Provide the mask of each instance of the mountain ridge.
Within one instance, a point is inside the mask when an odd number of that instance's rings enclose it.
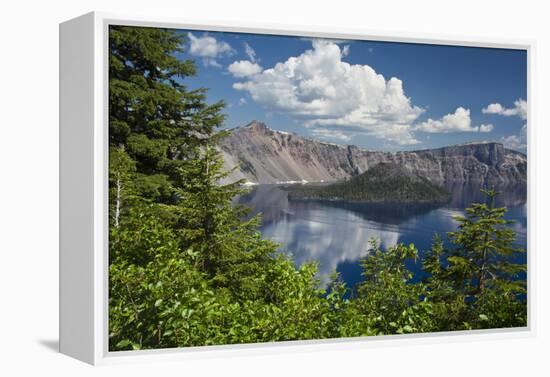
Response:
[[[291,181],[326,182],[337,181],[361,174],[381,162],[401,164],[407,169],[424,177],[434,184],[440,185],[446,182],[481,182],[489,184],[505,184],[526,182],[527,158],[520,152],[507,149],[500,143],[492,142],[468,143],[437,148],[411,151],[387,152],[371,150],[352,145],[345,145],[330,143],[288,132],[273,130],[263,122],[253,121],[244,126],[237,127],[230,130],[229,136],[222,140],[220,147],[227,169],[238,166],[229,179],[245,179],[249,182],[258,183],[281,183]]]

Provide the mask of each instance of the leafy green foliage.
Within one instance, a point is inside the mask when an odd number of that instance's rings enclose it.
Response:
[[[370,326],[379,334],[426,332],[433,330],[431,314],[431,304],[423,298],[425,291],[424,285],[410,283],[413,275],[405,266],[405,260],[416,260],[418,256],[418,251],[413,244],[408,245],[400,244],[382,251],[373,240],[370,246],[368,255],[362,263],[364,280],[358,287],[358,297],[356,305],[371,319]]]
[[[244,193],[241,182],[224,184],[227,175],[217,145],[225,133],[216,129],[223,123],[222,104],[206,105],[204,89],[188,91],[182,83],[186,76],[196,73],[193,62],[176,59],[185,42],[180,34],[170,30],[118,26],[110,28],[109,211],[109,350],[123,350],[378,335],[478,328],[521,326],[526,324],[525,285],[518,275],[524,273],[525,266],[512,263],[509,259],[520,251],[513,246],[515,235],[503,218],[506,209],[477,203],[467,210],[467,217],[458,219],[460,228],[449,235],[452,247],[446,248],[441,238],[436,238],[432,248],[423,259],[427,279],[419,281],[405,265],[412,260],[419,260],[422,254],[412,245],[399,245],[383,250],[373,241],[363,262],[363,281],[356,287],[348,287],[335,272],[326,286],[321,283],[316,263],[307,263],[297,268],[290,257],[276,252],[278,245],[262,238],[258,231],[259,217],[247,218],[247,209],[233,204],[233,197]],[[497,193],[486,192],[491,198]],[[378,189],[387,190],[383,183]]]

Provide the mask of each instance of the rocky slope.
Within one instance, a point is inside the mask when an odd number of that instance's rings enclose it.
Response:
[[[464,144],[434,149],[395,153],[366,150],[355,146],[338,145],[302,137],[298,135],[272,130],[263,123],[252,122],[246,126],[233,129],[230,136],[223,140],[220,149],[226,162],[226,168],[238,167],[231,178],[244,178],[250,182],[259,183],[278,183],[292,181],[325,182],[335,181],[358,175],[382,162],[399,164],[408,170],[428,179],[432,183],[439,185],[450,182],[480,182],[490,184],[513,184],[526,182],[527,159],[524,154],[504,148],[502,144],[493,142]]]

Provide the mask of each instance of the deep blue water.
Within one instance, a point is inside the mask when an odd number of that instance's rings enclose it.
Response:
[[[456,230],[457,223],[452,217],[464,215],[464,209],[474,202],[480,202],[484,199],[477,185],[462,185],[446,186],[453,195],[451,202],[441,206],[427,205],[398,205],[290,200],[285,189],[275,185],[261,185],[252,189],[250,193],[240,198],[239,203],[251,206],[253,214],[262,213],[262,225],[260,230],[264,237],[271,239],[281,244],[281,251],[292,255],[296,265],[313,260],[319,263],[320,278],[324,283],[333,271],[338,271],[349,287],[353,287],[361,278],[360,258],[365,257],[369,240],[373,238],[378,240],[384,248],[402,242],[406,244],[413,243],[422,252],[430,248],[435,233],[439,233],[445,241],[447,232]],[[509,208],[505,218],[516,221],[511,225],[517,233],[517,245],[527,249],[527,211],[525,186],[497,188],[503,193],[497,198],[496,205]],[[417,279],[421,278],[420,263],[407,266],[415,273]],[[517,255],[517,260],[525,262],[526,254]]]

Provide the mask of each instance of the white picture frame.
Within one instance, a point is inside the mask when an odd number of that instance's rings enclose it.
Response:
[[[292,352],[297,347],[309,350],[331,350],[361,347],[376,347],[395,342],[422,344],[421,343],[468,341],[479,339],[503,339],[513,337],[530,337],[535,334],[536,320],[534,314],[535,270],[530,267],[528,277],[528,327],[522,328],[372,337],[199,347],[138,351],[108,352],[108,288],[107,284],[108,258],[108,178],[108,107],[108,25],[126,25],[160,27],[191,30],[200,30],[368,40],[498,48],[513,48],[527,51],[528,73],[528,96],[531,97],[532,64],[535,45],[532,41],[495,40],[491,39],[429,36],[417,34],[390,34],[340,28],[336,30],[321,30],[317,28],[282,25],[245,25],[223,22],[218,23],[138,17],[134,16],[93,12],[60,24],[60,352],[94,365],[152,359],[168,359],[222,357],[245,353],[262,354],[273,352]],[[535,207],[531,205],[535,189],[531,183],[534,163],[528,165],[528,267],[534,265],[536,257],[532,234]],[[528,162],[534,154],[533,129],[537,126],[531,123],[528,129]],[[528,118],[532,111],[532,101],[529,101]]]

